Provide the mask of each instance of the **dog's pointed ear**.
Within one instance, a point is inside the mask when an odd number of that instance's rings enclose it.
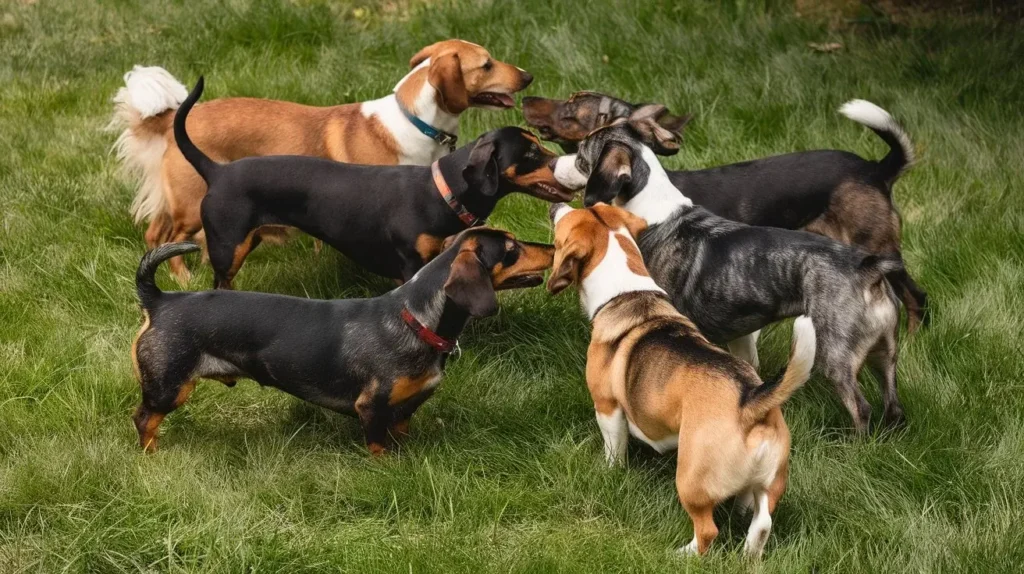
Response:
[[[439,107],[451,114],[458,115],[469,107],[469,98],[461,67],[461,61],[457,52],[451,52],[432,59],[428,74],[428,82],[438,91]]]
[[[629,116],[628,120],[655,119],[655,120],[668,112],[667,107],[661,104],[639,104]]]
[[[472,248],[463,247],[461,252],[456,256],[451,266],[448,278],[444,286],[445,295],[473,317],[482,317],[494,315],[498,309],[498,304],[490,274]]]
[[[573,242],[560,249],[556,250],[552,270],[546,288],[551,295],[556,295],[572,284],[578,282],[584,254],[583,249],[578,242]]]
[[[681,138],[683,129],[693,118],[692,114],[686,114],[682,116],[677,116],[667,113],[655,119],[658,124],[667,130],[677,135],[677,138]]]
[[[496,194],[498,189],[498,167],[496,154],[497,148],[495,131],[480,137],[473,146],[466,166],[463,170],[463,178],[471,188],[477,188],[483,195],[492,196]]]
[[[657,155],[669,156],[678,153],[680,146],[679,135],[664,128],[653,119],[649,118],[643,118],[638,120],[630,119],[629,124],[644,143],[654,151]]]
[[[587,181],[584,197],[584,205],[589,207],[599,203],[611,203],[632,181],[632,154],[628,147],[618,142],[607,142],[603,148],[600,156]]]

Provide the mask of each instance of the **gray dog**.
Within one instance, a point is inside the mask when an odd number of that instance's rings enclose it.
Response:
[[[673,135],[651,120],[635,120],[596,130],[581,143],[578,153],[558,159],[554,176],[565,186],[585,189],[585,204],[614,203],[643,218],[649,226],[638,236],[638,244],[653,279],[668,292],[673,304],[713,342],[727,344],[731,352],[757,366],[755,331],[786,317],[809,315],[817,335],[819,365],[833,382],[859,433],[868,432],[871,410],[856,379],[866,359],[880,381],[884,402],[884,426],[902,425],[905,416],[897,394],[896,371],[898,323],[898,302],[884,275],[904,270],[899,253],[877,256],[808,232],[751,226],[721,218],[696,205],[673,186],[651,148],[670,142]]]

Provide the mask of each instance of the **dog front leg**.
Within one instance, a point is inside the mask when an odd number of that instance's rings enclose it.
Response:
[[[745,361],[753,367],[756,372],[759,368],[759,361],[757,349],[757,341],[761,332],[758,330],[729,342],[727,345],[729,351],[733,356]]]
[[[605,459],[610,467],[620,466],[624,461],[628,439],[628,427],[626,418],[623,410],[620,406],[609,401],[603,401],[599,403],[595,402],[595,414],[604,442]]]

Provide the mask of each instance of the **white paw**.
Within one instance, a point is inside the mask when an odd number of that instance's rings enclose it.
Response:
[[[766,545],[771,530],[772,522],[769,516],[766,520],[759,520],[755,517],[755,523],[751,527],[746,538],[745,547],[745,552],[749,555],[756,558],[760,558]]]
[[[676,553],[681,556],[689,556],[698,554],[698,544],[696,536],[690,543],[681,547],[677,549]]]

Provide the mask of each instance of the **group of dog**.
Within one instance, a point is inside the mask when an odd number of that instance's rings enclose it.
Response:
[[[695,538],[680,550],[704,554],[717,534],[712,509],[733,495],[754,513],[745,550],[760,555],[771,527],[771,515],[787,484],[790,436],[779,407],[808,379],[815,361],[834,385],[858,432],[868,432],[871,410],[856,380],[866,362],[881,383],[886,427],[904,422],[896,381],[899,302],[906,307],[910,331],[926,320],[926,297],[904,268],[900,252],[900,218],[891,200],[891,186],[914,159],[909,137],[885,110],[857,99],[839,111],[876,132],[891,148],[881,162],[834,150],[801,152],[704,170],[666,172],[656,156],[677,153],[686,121],[658,104],[638,105],[594,92],[578,92],[568,99],[523,98],[525,122],[571,154],[557,155],[527,130],[504,126],[457,149],[458,116],[468,108],[505,109],[533,77],[469,42],[448,39],[420,50],[392,94],[374,101],[325,108],[250,98],[223,98],[194,107],[204,88],[201,77],[191,93],[162,68],[134,68],[115,98],[119,157],[142,181],[132,210],[150,223],[136,281],[145,321],[130,351],[143,396],[134,418],[142,448],[153,452],[161,420],[186,401],[200,377],[232,385],[242,376],[360,420],[370,452],[383,453],[390,438],[408,433],[409,417],[434,391],[468,319],[497,313],[496,290],[539,286],[550,267],[547,288],[553,295],[574,284],[593,328],[585,372],[610,465],[622,463],[629,434],[662,452],[679,449],[676,478],[679,499],[694,522]],[[286,228],[297,228],[401,286],[377,298],[327,301],[229,290],[250,250]],[[502,198],[517,191],[551,202],[554,246],[518,240],[512,233],[482,226]],[[757,374],[757,335],[762,326],[796,316],[790,360],[782,376],[764,383]],[[181,255],[202,249],[188,239],[205,239],[216,290],[200,292],[162,292],[153,280],[157,265],[170,258],[173,275],[184,284],[190,276]],[[565,204],[584,189],[584,209]]]

